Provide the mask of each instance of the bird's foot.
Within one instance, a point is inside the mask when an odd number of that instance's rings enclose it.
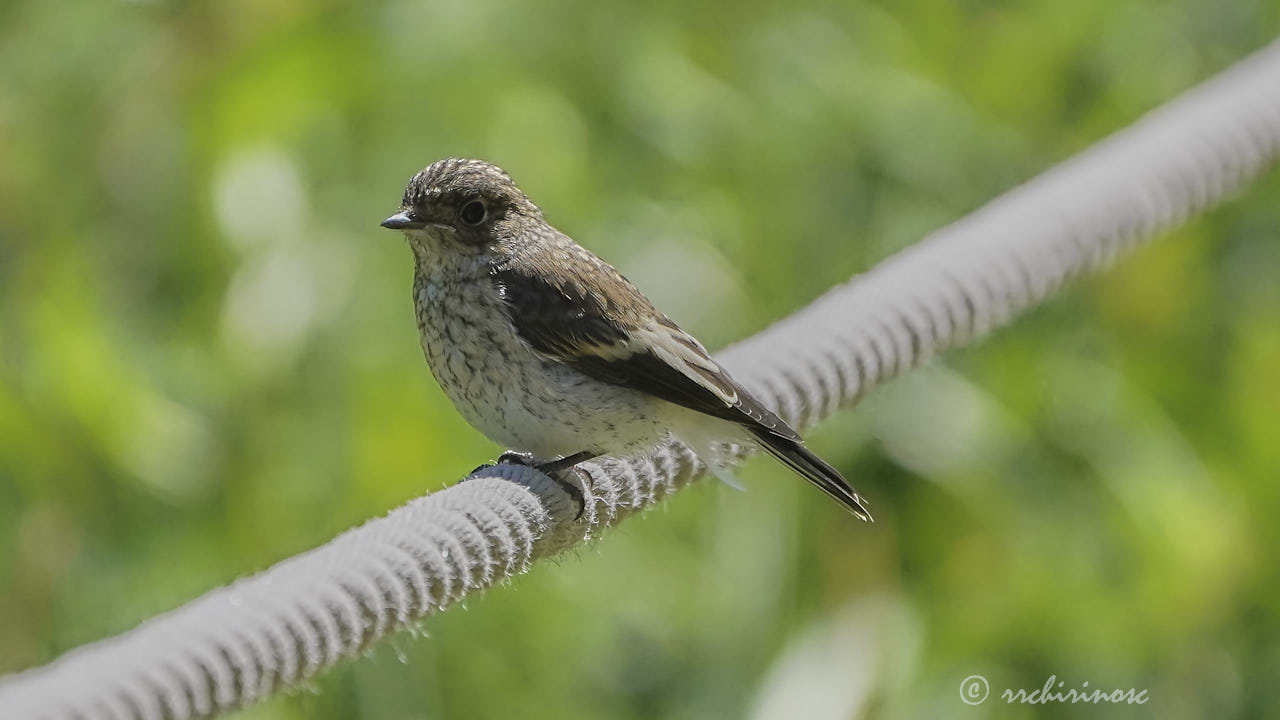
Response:
[[[531,453],[508,450],[503,452],[497,459],[497,464],[517,464],[532,467],[538,467],[538,459]]]
[[[598,454],[587,451],[583,451],[550,461],[541,462],[531,453],[512,451],[505,451],[498,457],[497,464],[517,464],[532,467],[545,474],[558,484],[576,503],[579,509],[573,520],[579,520],[585,511],[585,500],[581,487],[562,478],[560,473],[580,463],[594,458]],[[492,466],[492,463],[480,466],[476,471]]]
[[[528,453],[509,450],[503,452],[494,463],[484,463],[476,467],[471,474],[474,474],[486,469],[494,467],[498,464],[515,464],[542,469],[536,458],[532,453]]]

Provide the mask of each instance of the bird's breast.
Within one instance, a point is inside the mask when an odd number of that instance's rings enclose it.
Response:
[[[651,401],[635,391],[598,381],[565,364],[540,358],[520,339],[510,321],[497,288],[487,276],[463,281],[419,272],[414,285],[415,306],[424,354],[440,387],[468,422],[498,443],[549,458],[588,449],[610,450],[652,439],[661,429],[653,426]]]

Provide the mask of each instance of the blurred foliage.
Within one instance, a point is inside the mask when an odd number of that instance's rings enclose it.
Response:
[[[938,0],[757,0],[746,2],[394,2],[5,0],[0,18],[0,673],[39,664],[308,547],[464,473],[499,450],[463,424],[434,385],[419,354],[409,295],[411,257],[398,236],[377,228],[414,171],[442,155],[479,155],[505,165],[560,227],[620,266],[678,320],[716,347],[750,333],[1265,44],[1280,22],[1277,0],[1036,0],[1027,3]],[[752,464],[745,494],[704,483],[587,547],[429,622],[325,676],[311,689],[242,712],[240,718],[611,718],[1086,716],[1072,707],[966,708],[956,696],[960,678],[980,672],[999,688],[1039,688],[1051,673],[1073,685],[1149,688],[1151,717],[1263,717],[1280,702],[1280,582],[1272,556],[1280,541],[1280,447],[1276,433],[1280,391],[1280,179],[1271,176],[1235,202],[1064,294],[1013,327],[886,388],[814,432],[811,442],[873,499],[880,523],[862,526],[772,464]]]

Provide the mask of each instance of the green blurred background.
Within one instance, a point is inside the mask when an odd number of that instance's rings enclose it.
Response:
[[[1180,0],[615,2],[4,1],[0,3],[0,674],[34,666],[331,538],[335,533],[461,476],[499,450],[462,423],[433,382],[420,355],[410,301],[411,256],[399,236],[378,228],[415,170],[444,155],[477,155],[505,165],[558,226],[618,265],[675,318],[714,347],[747,335],[1267,43],[1280,24],[1278,0]],[[1067,292],[1005,331],[886,387],[812,433],[811,442],[873,500],[879,523],[863,526],[770,462],[745,470],[746,494],[704,482],[577,551],[388,642],[298,692],[239,713],[241,719],[416,718],[1266,717],[1280,702],[1280,522],[1280,282],[1280,178],[1269,176],[1243,197]],[[1039,688],[1051,673],[1073,686],[1147,688],[1153,701],[1142,708],[964,706],[958,683],[976,672],[1000,688]]]

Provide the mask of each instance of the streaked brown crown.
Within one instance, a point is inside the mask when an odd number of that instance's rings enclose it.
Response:
[[[531,202],[502,168],[480,159],[447,158],[432,163],[414,176],[406,188],[402,202],[404,208],[422,208],[434,205],[448,205],[463,202],[472,197],[478,197],[494,203],[520,209],[526,212],[540,214],[540,210]]]

